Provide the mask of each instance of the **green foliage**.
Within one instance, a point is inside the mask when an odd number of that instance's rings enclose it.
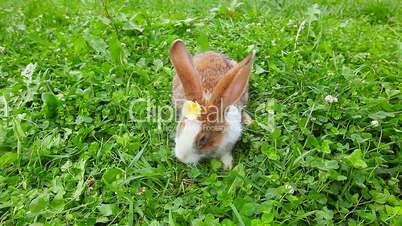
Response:
[[[401,12],[400,2],[395,0],[317,1],[210,1],[119,0],[111,1],[1,0],[0,9],[0,225],[279,225],[402,225],[401,186],[402,139]],[[193,53],[209,50],[219,51],[236,60],[240,60],[253,48],[258,51],[250,83],[250,102],[247,110],[253,118],[253,123],[245,127],[242,139],[234,148],[235,168],[225,172],[219,160],[206,161],[195,167],[189,167],[177,161],[172,153],[175,122],[171,120],[139,122],[132,118],[146,119],[147,100],[155,106],[171,105],[171,84],[174,73],[167,51],[175,38],[183,39]],[[152,114],[168,118],[166,109],[155,109]]]

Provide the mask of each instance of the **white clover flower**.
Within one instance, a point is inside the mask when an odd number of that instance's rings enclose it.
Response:
[[[293,186],[289,185],[291,184],[286,183],[284,186],[287,191],[289,194],[293,194],[294,193],[294,189]]]
[[[140,187],[138,191],[137,190],[136,195],[139,195],[140,196],[144,194],[146,190],[146,188],[144,187]]]
[[[379,125],[379,122],[377,120],[373,120],[372,122],[371,120],[371,126],[376,127],[380,126]]]
[[[64,100],[64,94],[60,93],[56,95],[59,99]]]
[[[0,54],[3,54],[5,51],[5,47],[1,46],[0,47]]]
[[[27,78],[31,81],[32,79],[32,75],[34,71],[36,68],[36,64],[34,64],[30,63],[30,65],[29,63],[21,73],[21,75]]]
[[[17,119],[22,120],[24,120],[26,115],[24,112],[23,114],[19,114],[17,115]]]
[[[329,103],[337,103],[338,102],[338,98],[334,96],[330,95],[328,95],[325,97],[325,101],[327,101]]]

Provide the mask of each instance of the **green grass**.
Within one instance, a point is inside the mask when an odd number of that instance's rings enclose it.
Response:
[[[214,1],[133,1],[1,0],[0,5],[0,47],[0,83],[0,225],[95,225],[249,225],[305,225],[402,225],[401,191],[402,103],[402,53],[401,32],[402,12],[399,1],[342,1],[332,0],[310,1],[238,1],[218,3]],[[167,55],[170,45],[175,38],[183,38],[193,53],[209,49],[222,52],[239,61],[253,48],[258,50],[250,85],[251,96],[248,110],[255,121],[245,129],[243,137],[234,149],[235,169],[226,172],[218,160],[206,161],[196,167],[189,167],[177,161],[173,155],[175,122],[135,123],[130,117],[130,111],[140,118],[145,118],[145,104],[132,106],[132,100],[149,97],[155,106],[171,105],[171,83],[174,72]],[[37,65],[31,77],[22,73],[29,63]],[[329,103],[324,98],[329,95],[336,97],[339,102]]]

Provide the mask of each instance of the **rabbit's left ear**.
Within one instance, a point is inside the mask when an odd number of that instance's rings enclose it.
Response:
[[[238,101],[241,96],[244,92],[247,85],[252,67],[253,62],[255,58],[255,51],[253,50],[247,57],[228,71],[222,78],[215,87],[213,91],[212,95],[208,102],[208,106],[221,106],[225,109],[228,106]]]
[[[186,96],[189,100],[196,101],[199,103],[202,103],[202,90],[200,77],[198,73],[194,67],[192,57],[186,48],[185,44],[180,40],[174,41],[170,50],[170,55],[171,61],[175,68],[177,76],[178,76],[183,86],[184,91]]]

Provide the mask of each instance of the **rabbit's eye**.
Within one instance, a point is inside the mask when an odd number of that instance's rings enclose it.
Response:
[[[205,145],[206,141],[206,135],[202,136],[198,143],[198,146],[201,147]]]

